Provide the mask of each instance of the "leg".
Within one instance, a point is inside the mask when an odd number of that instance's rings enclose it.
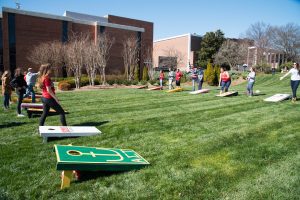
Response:
[[[247,89],[246,87],[247,91],[247,95],[250,95],[250,82],[247,83]]]
[[[35,103],[35,92],[32,85],[31,88],[31,93],[32,103]]]
[[[202,88],[203,81],[199,81],[198,86],[198,90],[201,90]]]
[[[221,81],[221,89],[220,93],[223,93],[224,92],[225,84],[227,84],[223,81]]]
[[[49,104],[49,106],[55,110],[56,112],[60,114],[60,119],[61,123],[63,126],[67,126],[66,120],[65,117],[65,113],[63,109],[60,104],[57,103],[54,99],[50,99]]]
[[[196,80],[192,79],[192,90],[195,91],[195,81]]]
[[[40,118],[39,125],[40,126],[44,126],[44,121],[45,123],[46,118],[48,115],[50,108],[50,106],[48,104],[48,100],[44,98],[42,98],[43,106],[43,112]]]
[[[225,84],[225,92],[228,92],[231,82],[232,81],[227,81]]]
[[[66,170],[62,172],[62,176],[61,189],[63,189],[69,187],[70,187],[70,183],[72,178],[73,172],[70,170]]]
[[[169,79],[169,90],[171,90],[172,80]]]
[[[23,100],[23,95],[25,94],[21,91],[19,91],[18,96],[17,111],[18,114],[21,114],[21,104]]]
[[[292,96],[293,100],[296,96],[296,81],[291,80],[290,84],[291,82]]]
[[[9,99],[10,95],[7,93],[5,93],[4,96],[4,106],[5,108],[9,108]]]

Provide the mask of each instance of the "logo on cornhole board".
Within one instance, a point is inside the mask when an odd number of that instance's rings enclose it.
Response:
[[[149,164],[150,163],[133,150],[124,149],[106,148],[89,147],[81,146],[59,145],[54,145],[55,150],[57,159],[57,170],[74,170],[97,171],[126,171],[130,170],[139,169]]]

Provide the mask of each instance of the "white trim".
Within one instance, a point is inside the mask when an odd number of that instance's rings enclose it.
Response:
[[[96,22],[95,21],[96,25],[109,27],[114,28],[126,30],[141,32],[145,32],[145,30],[146,29],[132,26],[123,25],[111,23],[100,22]]]
[[[185,34],[179,35],[166,38],[155,40],[154,43],[157,42],[168,40],[177,38],[186,36],[190,36],[203,37],[201,35],[195,34],[187,33]]]
[[[188,52],[187,53],[188,57],[187,64],[187,68],[189,68],[190,58],[191,44],[191,34],[189,34],[188,41],[188,49],[187,47]]]

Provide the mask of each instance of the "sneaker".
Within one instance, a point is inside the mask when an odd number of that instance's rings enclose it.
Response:
[[[26,116],[22,114],[18,114],[17,117],[24,117]]]

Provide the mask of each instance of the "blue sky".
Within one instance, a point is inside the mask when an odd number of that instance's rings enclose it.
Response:
[[[94,15],[103,16],[109,14],[149,21],[154,22],[154,39],[160,39],[172,36],[188,33],[196,33],[202,35],[209,31],[213,31],[220,29],[224,32],[226,37],[233,37],[238,38],[248,29],[250,25],[260,21],[274,25],[284,25],[290,22],[300,25],[300,0],[46,0],[18,0],[21,4],[21,9],[30,11],[34,11],[58,15],[62,15],[66,10]],[[0,6],[15,8],[14,0],[0,0]]]

